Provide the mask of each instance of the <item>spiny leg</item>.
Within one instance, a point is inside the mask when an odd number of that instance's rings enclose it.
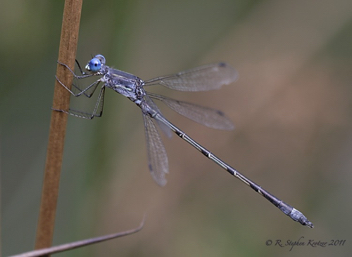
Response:
[[[83,89],[74,84],[71,85],[80,91],[76,94],[63,83],[61,82],[57,76],[55,76],[56,80],[68,91],[70,92],[70,94],[76,97],[81,96],[82,94],[89,98],[93,95],[100,81],[101,80],[98,80],[89,85],[85,88]],[[73,75],[75,79],[83,79],[98,75],[100,74],[87,74],[83,72],[77,60],[76,61],[76,62],[82,75],[76,75],[72,70],[72,69],[65,64],[58,61],[58,63],[68,69]],[[92,89],[91,92],[87,93],[90,89]]]
[[[95,117],[101,117],[103,113],[104,102],[105,90],[105,86],[103,86],[100,91],[94,108],[92,113],[89,113],[76,110],[70,108],[68,111],[64,110],[56,109],[52,108],[52,110],[63,112],[70,115],[81,118],[89,119],[93,119]]]
[[[101,81],[98,80],[94,82],[88,86],[84,89],[83,90],[74,84],[72,84],[75,88],[79,90],[80,92],[76,94],[71,90],[63,83],[59,80],[57,76],[55,76],[56,79],[59,83],[62,86],[72,95],[76,97],[78,97],[82,95],[84,95],[89,98],[93,95],[96,89]],[[92,89],[92,91],[88,94],[85,93],[89,90]]]

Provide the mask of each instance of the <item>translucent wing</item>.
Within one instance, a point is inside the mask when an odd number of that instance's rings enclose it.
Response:
[[[159,100],[166,104],[170,108],[175,111],[184,116],[201,124],[211,128],[226,130],[230,130],[234,129],[233,123],[225,116],[223,112],[210,108],[182,101],[180,101],[156,94],[148,93],[151,98]]]
[[[158,125],[159,127],[164,133],[167,137],[171,138],[172,136],[172,132],[170,128],[160,121],[156,119],[154,119]],[[156,111],[162,116],[163,116],[161,112],[155,103],[152,101],[148,95],[147,95],[143,97],[145,98],[144,99],[147,104],[150,107],[155,111]]]
[[[145,86],[155,85],[159,84],[167,87],[173,89],[181,91],[203,91],[212,90],[220,88],[223,84],[229,84],[235,81],[238,76],[237,71],[226,63],[216,63],[218,64],[213,64],[201,66],[197,68],[192,69],[180,72],[176,74],[160,77],[145,81]]]
[[[165,173],[168,173],[168,159],[166,151],[162,142],[159,134],[154,123],[150,116],[143,114],[144,125],[145,129],[146,140],[148,159],[149,165],[149,169],[153,178],[159,186],[163,186],[166,184]]]

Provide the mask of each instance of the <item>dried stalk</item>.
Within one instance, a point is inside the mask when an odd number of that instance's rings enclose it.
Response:
[[[63,113],[53,111],[51,118],[49,138],[44,175],[41,203],[37,231],[35,249],[51,247],[54,229],[56,209],[59,188],[60,172],[61,168],[67,120],[67,115]],[[66,0],[64,8],[63,18],[58,60],[73,68],[75,60],[77,45],[82,4],[82,0]],[[56,80],[54,92],[53,108],[58,109],[69,109],[70,94]],[[65,69],[60,65],[58,65],[56,75],[66,85],[72,85],[72,74]]]
[[[27,252],[21,254],[10,256],[8,257],[35,257],[44,256],[50,254],[57,253],[74,249],[105,241],[120,237],[126,236],[131,234],[136,233],[142,229],[144,225],[144,217],[139,227],[129,230],[112,234],[94,238],[78,241],[65,244],[57,246],[50,247],[43,249]]]

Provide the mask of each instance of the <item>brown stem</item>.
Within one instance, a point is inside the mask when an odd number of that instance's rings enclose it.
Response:
[[[136,233],[142,229],[144,225],[144,217],[143,220],[139,226],[139,227],[125,231],[112,234],[83,240],[69,243],[51,247],[33,251],[27,252],[21,254],[10,256],[11,257],[35,257],[56,253],[71,250],[77,248],[82,247],[101,242],[129,235]]]
[[[49,136],[43,184],[41,203],[37,231],[35,248],[38,249],[51,246],[54,229],[56,208],[58,195],[60,174],[61,169],[65,134],[67,121],[67,115],[61,112],[52,111]],[[72,68],[74,67],[77,45],[82,3],[83,0],[66,0],[64,8],[62,27],[58,60]],[[67,110],[69,107],[70,94],[56,80],[54,91],[53,108]],[[72,85],[72,73],[66,71],[62,65],[58,65],[56,75],[66,85]]]

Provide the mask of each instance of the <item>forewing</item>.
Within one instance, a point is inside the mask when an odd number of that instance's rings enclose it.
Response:
[[[149,169],[153,178],[159,186],[163,186],[166,184],[165,173],[168,173],[168,159],[166,151],[162,142],[160,136],[152,119],[147,115],[143,114],[143,118],[144,122],[146,139],[147,150],[149,166]]]
[[[236,70],[229,65],[225,63],[216,63],[218,64],[213,64],[201,66],[200,67],[188,70],[171,75],[162,77],[160,77],[145,81],[145,86],[160,84],[169,88],[181,91],[205,91],[212,90],[220,88],[223,84],[229,84],[233,82],[237,79],[238,75]]]

